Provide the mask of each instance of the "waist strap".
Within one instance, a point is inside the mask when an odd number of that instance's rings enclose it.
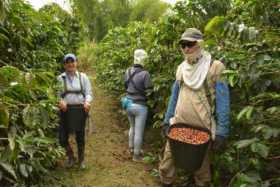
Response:
[[[61,94],[62,99],[63,98],[68,94],[75,94],[79,95],[79,94],[83,95],[84,99],[85,97],[84,91],[83,93],[81,90],[76,90],[78,91],[66,91]]]
[[[67,107],[72,108],[78,108],[83,109],[84,108],[83,104],[67,104]]]

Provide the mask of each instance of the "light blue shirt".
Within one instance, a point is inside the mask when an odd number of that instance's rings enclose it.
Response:
[[[89,79],[86,74],[82,73],[80,73],[76,71],[77,72],[73,75],[75,76],[71,76],[65,72],[58,76],[58,80],[61,84],[61,89],[59,95],[61,97],[61,95],[64,91],[64,78],[66,81],[67,90],[70,91],[80,91],[81,89],[80,81],[79,78],[79,74],[81,77],[81,81],[83,89],[82,91],[85,95],[85,97],[81,94],[70,93],[66,94],[64,98],[62,98],[67,104],[83,104],[86,102],[90,103],[93,99],[91,85]]]

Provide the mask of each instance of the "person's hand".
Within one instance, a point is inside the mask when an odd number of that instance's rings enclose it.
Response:
[[[167,136],[169,125],[169,124],[163,122],[161,125],[161,136],[164,138],[168,137]]]
[[[58,105],[60,110],[63,110],[61,111],[66,112],[67,108],[67,104],[64,100],[60,100],[59,105]]]
[[[90,103],[86,102],[84,104],[84,108],[85,112],[87,112],[88,113],[90,109]]]
[[[212,146],[213,150],[217,151],[218,150],[219,150],[224,146],[225,142],[225,137],[217,135],[216,136]]]

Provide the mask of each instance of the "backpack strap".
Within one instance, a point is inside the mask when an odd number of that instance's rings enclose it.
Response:
[[[210,90],[208,78],[208,74],[205,80],[204,79],[203,85],[205,93],[208,103],[210,107],[210,112],[209,116],[210,120],[210,126],[211,136],[213,139],[212,135],[213,135],[212,133],[213,123],[212,119],[215,115],[215,105],[211,95],[212,95]],[[213,63],[213,62],[211,59],[210,66],[208,73],[209,73]]]
[[[82,94],[85,99],[85,95],[82,82],[81,77],[82,74],[79,72],[78,73],[80,86],[80,90],[73,90],[75,91],[68,90],[67,86],[66,77],[67,76],[62,76],[63,81],[64,85],[64,91],[61,95],[62,99],[63,98],[68,94]]]
[[[129,68],[128,71],[128,77],[129,77],[125,82],[125,87],[127,90],[129,82],[131,82],[131,81],[136,74],[142,72],[140,71],[144,71],[142,70],[141,69],[137,71],[138,70],[134,71],[131,75],[131,68]]]
[[[205,80],[204,79],[203,86],[205,91],[206,97],[208,101],[209,105],[211,109],[211,114],[213,115],[215,111],[214,108],[215,105],[214,105],[211,94],[209,86],[208,78],[208,74]],[[213,62],[213,61],[211,61],[210,63],[209,72],[212,66]]]
[[[61,97],[64,98],[65,97],[68,90],[67,89],[66,76],[64,75],[62,76],[64,88],[63,94],[62,92]]]
[[[129,77],[127,81],[125,81],[125,87],[127,90],[129,82],[131,82],[133,86],[136,90],[142,94],[144,94],[146,93],[142,90],[141,90],[138,88],[133,80],[133,77],[137,74],[143,71],[142,69],[138,70],[135,70],[131,75],[131,67],[128,71],[128,75]]]

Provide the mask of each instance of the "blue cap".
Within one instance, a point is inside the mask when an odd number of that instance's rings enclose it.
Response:
[[[69,53],[65,55],[63,59],[63,63],[64,63],[69,59],[71,59],[75,61],[76,62],[77,61],[77,57],[73,54],[71,53]]]

